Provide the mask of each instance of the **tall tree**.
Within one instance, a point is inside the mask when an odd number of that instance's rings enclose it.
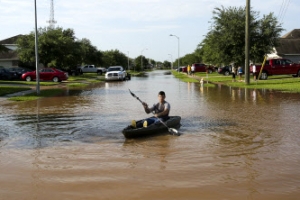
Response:
[[[215,8],[213,12],[212,24],[211,29],[202,42],[198,46],[198,51],[202,56],[205,62],[217,64],[223,63],[226,64],[234,62],[239,65],[244,65],[245,51],[244,53],[245,45],[245,20],[246,12],[244,7],[234,7],[224,8],[223,6],[220,8]],[[282,30],[283,30],[277,20],[272,13],[263,17],[262,19],[258,19],[259,13],[252,10],[250,18],[250,36],[251,40],[250,47],[250,60],[262,60],[264,55],[275,45]]]
[[[119,65],[125,67],[123,68],[127,69],[128,61],[128,60],[127,56],[123,53],[116,49],[117,50],[113,50],[105,51],[103,53],[103,66],[106,67]]]
[[[46,66],[52,67],[50,66],[58,67],[63,69],[67,69],[74,68],[78,65],[85,64],[93,64],[100,65],[101,63],[102,53],[96,49],[96,47],[92,46],[89,40],[85,39],[79,40],[76,39],[74,31],[71,29],[63,29],[59,27],[51,29],[43,28],[39,28],[38,33],[38,44],[39,62]],[[22,62],[35,62],[35,33],[31,32],[30,34],[20,37],[17,42],[18,46],[18,53],[19,57]]]

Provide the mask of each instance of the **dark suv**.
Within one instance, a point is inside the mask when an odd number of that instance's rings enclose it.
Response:
[[[12,80],[17,78],[17,73],[15,72],[11,72],[5,68],[0,68],[0,80]]]
[[[220,74],[224,74],[223,75],[227,76],[231,74],[232,74],[232,66],[223,66],[225,67],[221,67],[218,69],[218,73]]]

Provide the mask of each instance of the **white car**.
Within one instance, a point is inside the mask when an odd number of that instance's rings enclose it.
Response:
[[[127,73],[126,72],[122,66],[110,66],[107,70],[106,74],[105,75],[105,80],[108,81],[118,80],[121,81],[126,80]]]

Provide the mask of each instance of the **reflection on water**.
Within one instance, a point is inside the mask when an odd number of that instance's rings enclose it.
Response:
[[[214,87],[201,87],[200,83],[184,83],[161,71],[155,71],[144,77],[133,77],[131,81],[98,83],[85,88],[73,90],[68,89],[60,96],[22,103],[13,103],[1,105],[0,112],[0,198],[6,199],[200,199],[298,199],[300,183],[299,163],[300,155],[299,138],[300,126],[298,126],[299,114],[299,94],[290,94],[264,90],[254,90],[234,88],[218,85]],[[140,103],[128,93],[129,88],[142,100],[150,104],[157,102],[157,91],[164,90],[167,96],[166,100],[171,103],[171,115],[180,115],[182,118],[180,132],[183,134],[179,137],[168,134],[138,139],[125,139],[120,131],[134,119],[147,118]]]

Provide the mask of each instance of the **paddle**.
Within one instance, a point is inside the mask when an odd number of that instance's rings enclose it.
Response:
[[[160,118],[156,117],[164,126],[168,128],[168,131],[173,135],[177,135],[178,136],[181,134],[174,128],[169,128]],[[130,88],[129,90],[130,94],[139,101],[143,104],[143,102],[138,98],[140,97],[138,97],[132,92],[131,92]]]

